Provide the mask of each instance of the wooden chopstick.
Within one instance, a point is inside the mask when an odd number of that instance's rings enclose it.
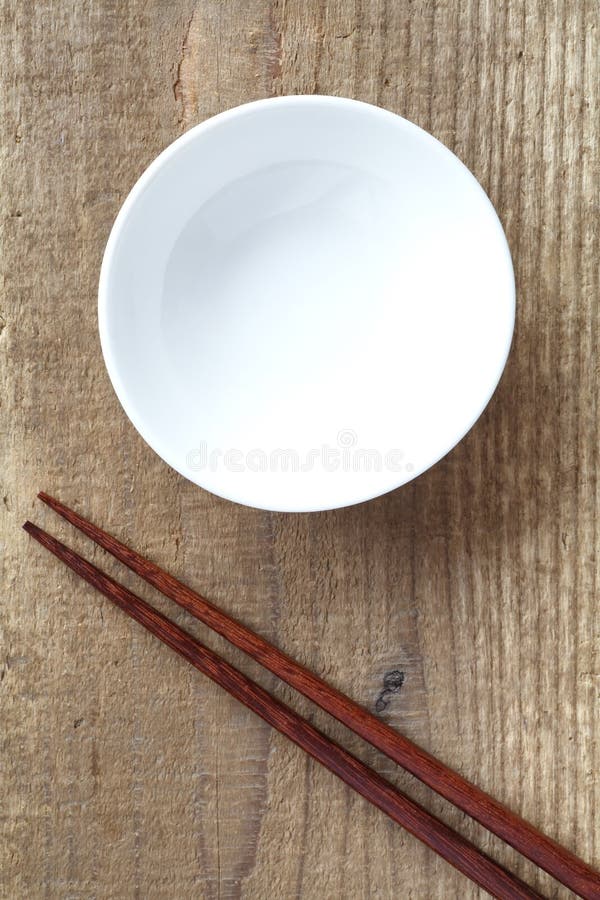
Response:
[[[492,895],[503,900],[541,898],[538,894],[451,829],[401,792],[362,762],[320,732],[304,719],[155,609],[74,551],[31,522],[26,522],[23,527],[29,534],[121,609],[276,729],[286,736],[351,787]]]
[[[600,896],[600,874],[573,853],[539,831],[532,825],[423,749],[390,727],[316,675],[153,563],[44,492],[37,496],[60,515],[148,582],[192,614],[359,735],[449,801],[462,810],[573,891],[587,900],[598,900]]]

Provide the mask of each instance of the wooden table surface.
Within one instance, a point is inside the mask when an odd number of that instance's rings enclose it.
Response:
[[[92,552],[33,498],[40,487],[56,494],[204,592],[373,710],[388,672],[402,671],[405,682],[380,715],[585,858],[600,864],[599,626],[598,211],[599,8],[595,0],[372,0],[250,0],[246,2],[133,0],[3,2],[1,11],[3,287],[0,328],[4,460],[0,471],[4,582],[1,670],[2,772],[0,896],[9,900],[119,898],[468,898],[480,895],[467,881],[95,595],[18,529],[27,516]],[[518,320],[513,351],[499,390],[473,431],[443,462],[408,486],[370,503],[328,514],[268,514],[217,499],[176,475],[144,444],[122,412],[105,373],[97,335],[96,290],[103,247],[118,208],[138,175],[159,151],[191,125],[243,100],[306,91],[352,96],[395,110],[440,137],[473,170],[498,209],[512,247],[518,288]],[[569,894],[323,715],[310,718],[551,898]],[[257,670],[226,647],[226,655],[252,674]],[[289,690],[275,692],[307,710]]]

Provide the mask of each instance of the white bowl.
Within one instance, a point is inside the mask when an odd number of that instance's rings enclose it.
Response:
[[[489,199],[465,166],[434,137],[393,113],[352,100],[320,96],[292,96],[255,102],[227,111],[195,127],[168,147],[138,180],[119,213],[107,245],[100,278],[99,317],[102,346],[111,380],[127,415],[148,444],[175,470],[217,495],[252,506],[281,511],[323,510],[357,503],[398,487],[433,465],[465,435],[488,403],[505,365],[514,325],[514,277],[505,235]]]

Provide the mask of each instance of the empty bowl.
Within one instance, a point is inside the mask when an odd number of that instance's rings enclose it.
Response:
[[[514,326],[514,277],[506,239],[493,207],[475,178],[449,150],[420,128],[390,112],[357,101],[323,96],[291,96],[255,102],[224,112],[186,132],[152,163],[128,196],[116,220],[105,251],[99,289],[99,331],[108,372],[124,410],[147,443],[173,468],[208,491],[243,504],[279,511],[323,510],[360,502],[397,488],[434,464],[466,434],[489,401],[505,365]]]

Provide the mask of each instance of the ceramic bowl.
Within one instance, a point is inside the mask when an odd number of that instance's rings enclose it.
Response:
[[[475,178],[449,150],[423,130],[391,112],[353,100],[321,96],[292,96],[254,102],[225,112],[191,129],[163,152],[140,178],[120,210],[107,245],[100,278],[99,319],[102,346],[110,378],[127,415],[147,443],[173,468],[206,490],[239,503],[279,511],[324,510],[368,500],[412,480],[446,454],[470,429],[490,399],[505,365],[513,330],[515,305],[513,269],[505,235],[492,205]]]

